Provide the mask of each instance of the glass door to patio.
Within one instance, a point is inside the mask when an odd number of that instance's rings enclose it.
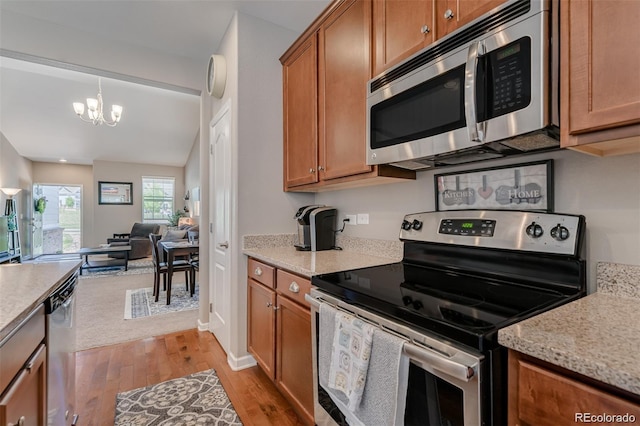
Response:
[[[34,248],[34,256],[51,254],[74,253],[81,249],[82,233],[82,187],[78,185],[35,184],[34,189],[34,210],[33,214],[34,220]]]

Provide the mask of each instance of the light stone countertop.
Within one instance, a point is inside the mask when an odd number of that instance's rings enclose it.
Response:
[[[348,250],[328,250],[315,252],[305,251],[298,251],[292,246],[282,247],[256,248],[242,250],[244,254],[274,266],[308,277],[315,275],[380,265],[394,263],[400,260],[396,258],[376,256]]]
[[[47,263],[32,263],[0,265],[0,342],[8,335],[38,306],[66,279],[80,266],[80,261],[73,260]]]
[[[640,285],[640,267],[635,266],[600,263],[597,268],[598,292],[500,330],[498,334],[499,343],[509,348],[636,394],[640,394],[640,299],[628,296],[635,293],[629,289]]]
[[[295,240],[295,234],[266,234],[264,235],[247,235],[243,237],[243,253],[246,255],[286,270],[308,277],[315,275],[393,263],[401,261],[403,253],[403,244],[399,241],[393,241],[357,238],[338,235],[335,243],[344,250],[327,250],[315,252],[305,251],[297,251],[294,246]]]

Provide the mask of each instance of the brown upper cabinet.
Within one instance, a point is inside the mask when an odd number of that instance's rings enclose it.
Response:
[[[506,0],[435,0],[435,6],[436,28],[436,37],[439,39],[477,18],[496,7],[506,2]]]
[[[612,1],[565,1],[561,1],[561,145],[594,155],[605,156],[640,152],[640,56],[637,51],[640,38],[640,2],[620,0]]]
[[[425,47],[435,40],[434,21],[434,7],[433,0],[373,0],[373,23],[374,47],[372,51],[373,75],[375,76]]]
[[[370,166],[366,164],[366,84],[371,76],[371,14],[372,2],[368,0],[340,0],[331,4],[325,11],[280,59],[283,67],[284,149],[284,190],[290,191],[312,192],[396,181],[400,179],[415,179],[415,172],[388,166]]]

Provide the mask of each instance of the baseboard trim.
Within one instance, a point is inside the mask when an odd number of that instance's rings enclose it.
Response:
[[[238,358],[237,358],[230,353],[227,356],[227,361],[230,367],[233,371],[237,371],[252,367],[258,364],[257,363],[253,356],[248,354],[248,355]]]
[[[197,322],[198,326],[199,327],[197,327],[199,331],[209,331],[209,323],[207,322],[202,322],[199,318]]]

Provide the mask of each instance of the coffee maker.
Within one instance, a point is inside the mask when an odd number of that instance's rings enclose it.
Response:
[[[294,218],[296,220],[298,229],[297,236],[296,249],[303,251],[315,251],[328,250],[334,248],[335,244],[335,235],[337,212],[335,208],[319,205],[310,205],[299,208]]]

